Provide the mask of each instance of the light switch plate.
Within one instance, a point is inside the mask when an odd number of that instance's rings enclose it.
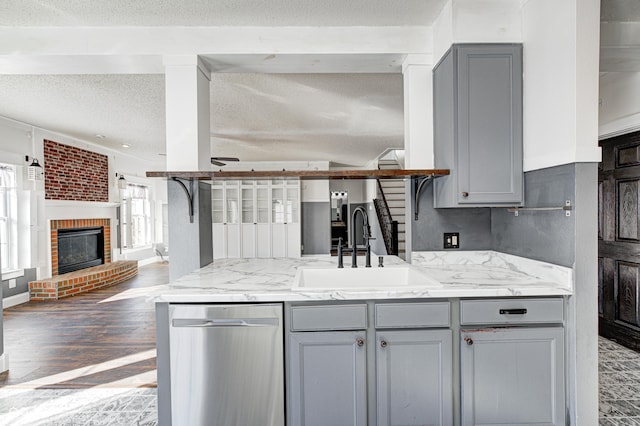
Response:
[[[444,233],[444,246],[443,244],[444,249],[455,249],[460,247],[459,243],[460,241],[459,233]]]

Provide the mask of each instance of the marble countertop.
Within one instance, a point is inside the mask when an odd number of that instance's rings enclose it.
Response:
[[[412,265],[440,285],[421,288],[372,288],[300,290],[291,289],[298,268],[336,268],[338,258],[327,256],[305,256],[301,258],[251,259],[220,259],[167,285],[157,287],[152,297],[153,301],[178,303],[263,302],[292,301],[425,298],[529,296],[572,295],[572,269],[491,251],[412,252]],[[407,263],[395,256],[384,256],[384,266],[390,268]],[[344,268],[350,268],[350,258],[345,257]],[[359,265],[364,265],[364,258],[358,257]],[[372,258],[372,264],[376,267],[378,259]]]

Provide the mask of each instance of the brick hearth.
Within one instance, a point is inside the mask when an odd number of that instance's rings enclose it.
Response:
[[[29,283],[30,300],[37,301],[55,300],[119,283],[135,276],[138,272],[138,266],[137,261],[118,261],[110,263],[88,268],[56,276],[48,279],[33,281]]]

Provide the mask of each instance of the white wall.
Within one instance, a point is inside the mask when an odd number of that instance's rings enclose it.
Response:
[[[531,0],[524,3],[522,12],[524,55],[524,167],[526,171],[575,162],[600,162],[600,151],[597,145],[597,114],[599,5],[597,0],[575,0],[559,2],[552,0]]]
[[[524,99],[523,103],[524,123],[524,170],[528,171],[575,162],[600,162],[600,151],[597,145],[597,115],[599,6],[598,0],[572,0],[559,2],[554,0],[525,0],[521,2],[506,0],[451,0],[444,8],[434,25],[434,63],[438,62],[442,55],[452,43],[477,42],[522,42],[524,46]]]
[[[451,0],[444,7],[438,18],[434,23],[433,47],[434,59],[435,65],[453,43],[494,42],[520,42],[522,38],[522,26],[520,2],[511,0]]]
[[[600,91],[599,95],[600,99],[599,118],[599,135],[601,139],[635,131],[640,130],[640,73],[636,72],[612,72],[603,74],[600,78]]]
[[[117,187],[116,173],[123,173],[128,181],[147,185],[150,190],[151,205],[155,207],[151,214],[154,225],[161,221],[162,204],[167,202],[166,184],[164,180],[146,178],[145,171],[164,168],[158,161],[147,161],[68,136],[2,117],[0,117],[0,162],[18,165],[18,173],[22,174],[22,184],[18,188],[18,201],[21,212],[18,223],[20,235],[19,246],[19,256],[20,268],[36,267],[38,279],[51,277],[50,219],[111,218],[112,259],[117,260],[123,257],[116,248],[116,208],[120,201],[120,193]],[[107,155],[109,160],[109,203],[45,200],[44,181],[33,182],[26,180],[26,168],[30,163],[25,160],[25,155],[36,158],[44,166],[43,145],[44,138],[64,144]],[[152,234],[157,238],[162,236],[162,231]],[[150,251],[147,256],[151,257],[155,254]]]

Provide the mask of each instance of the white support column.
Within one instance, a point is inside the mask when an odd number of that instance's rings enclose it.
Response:
[[[166,121],[166,133],[167,171],[203,171],[210,170],[210,93],[209,89],[210,77],[210,71],[196,55],[186,55],[184,56],[168,56],[164,58],[165,71]]]
[[[210,126],[210,71],[196,55],[164,57],[166,94],[167,171],[211,171]],[[168,180],[168,204],[169,240],[171,248],[170,277],[171,281],[213,262],[213,248],[211,214],[211,186],[203,182],[174,181]]]
[[[433,114],[432,55],[421,55],[411,54],[406,57],[402,67],[403,73],[404,99],[404,126],[405,169],[429,169],[434,167]],[[405,196],[407,206],[405,214],[405,259],[410,262],[412,249],[413,202],[412,183],[407,179],[405,186]]]
[[[434,168],[433,118],[432,55],[407,55],[402,67],[404,87],[405,155],[405,169],[428,168]]]

